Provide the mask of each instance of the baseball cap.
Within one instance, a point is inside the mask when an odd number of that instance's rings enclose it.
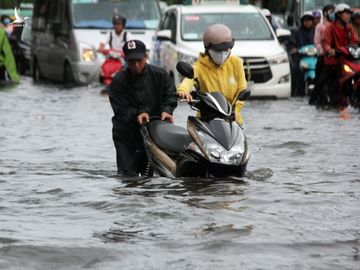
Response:
[[[123,51],[125,55],[125,59],[127,60],[136,59],[141,59],[145,57],[146,55],[146,47],[144,43],[142,41],[138,40],[128,40],[123,46]]]

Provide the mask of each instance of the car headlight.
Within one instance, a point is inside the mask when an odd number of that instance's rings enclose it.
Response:
[[[190,65],[194,64],[197,59],[198,58],[187,54],[186,54],[179,52],[177,53],[178,57],[178,61],[183,61],[190,64]]]
[[[211,162],[226,164],[231,165],[239,165],[241,162],[244,154],[245,148],[245,138],[243,133],[239,132],[235,145],[229,151],[227,150],[213,138],[209,135],[202,131],[196,128],[196,132],[202,144],[203,148],[206,152]],[[202,153],[198,146],[194,143],[190,143],[187,148],[192,150],[202,155]]]
[[[82,60],[88,62],[93,61],[95,59],[95,55],[96,55],[93,49],[84,49],[86,48],[82,49]]]
[[[80,43],[80,53],[81,59],[82,61],[89,62],[95,60],[96,56],[96,52],[95,51],[91,46],[86,44]]]
[[[268,61],[270,65],[274,65],[278,64],[287,63],[289,62],[287,53],[285,51],[269,59],[268,60]]]

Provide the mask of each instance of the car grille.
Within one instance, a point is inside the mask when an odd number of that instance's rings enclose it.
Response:
[[[253,57],[241,57],[244,61],[244,67],[247,81],[248,80],[254,81],[254,83],[264,83],[268,81],[272,78],[272,73],[269,64],[265,58]],[[249,75],[249,70],[250,72],[250,78]]]

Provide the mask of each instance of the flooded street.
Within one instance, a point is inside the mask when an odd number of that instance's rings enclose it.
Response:
[[[124,180],[116,176],[115,150],[112,143],[111,124],[112,111],[107,98],[99,94],[101,86],[91,86],[66,89],[50,84],[33,84],[31,78],[24,77],[20,85],[0,89],[0,269],[233,269],[259,270],[280,269],[360,269],[360,113],[350,109],[350,119],[341,121],[337,112],[317,110],[307,105],[306,99],[267,101],[256,100],[247,102],[243,114],[251,155],[246,176],[240,181],[151,178],[147,180]],[[176,123],[183,126],[190,111],[185,103],[176,108]]]

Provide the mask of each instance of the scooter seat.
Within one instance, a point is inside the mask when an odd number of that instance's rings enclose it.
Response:
[[[166,121],[154,120],[149,123],[149,132],[151,137],[154,141],[161,149],[165,150],[172,152],[179,153],[183,152],[188,144],[193,141],[187,130],[184,128],[177,126]]]

